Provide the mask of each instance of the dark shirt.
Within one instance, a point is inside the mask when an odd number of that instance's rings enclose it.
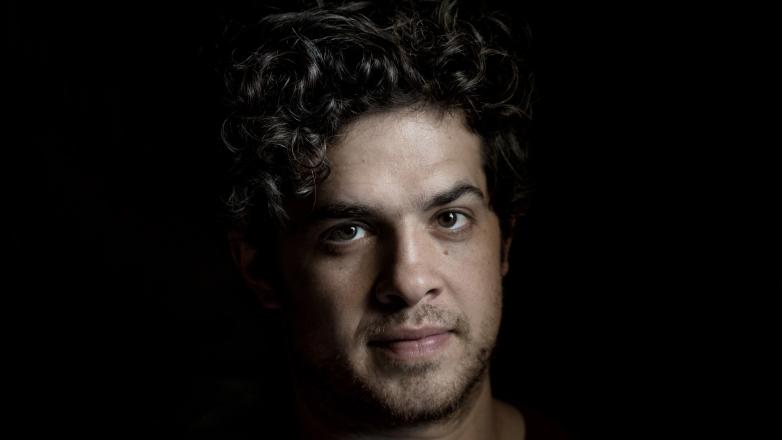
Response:
[[[207,411],[196,419],[189,428],[189,438],[198,439],[253,440],[272,439],[290,439],[294,437],[296,422],[294,414],[292,398],[273,398],[271,394],[255,393],[255,395],[235,396],[234,401],[227,401]],[[520,408],[525,420],[526,428],[526,440],[578,440],[575,436],[569,434],[543,413],[531,408]]]

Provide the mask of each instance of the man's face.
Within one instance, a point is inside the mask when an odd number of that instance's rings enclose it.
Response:
[[[294,357],[300,366],[298,381],[308,382],[334,398],[349,401],[399,423],[432,420],[456,411],[470,390],[487,377],[487,363],[497,335],[501,313],[501,235],[497,216],[489,207],[486,178],[482,168],[480,139],[466,128],[459,115],[420,111],[401,110],[363,116],[346,128],[327,152],[332,174],[316,189],[315,197],[282,242],[282,286],[294,344]]]

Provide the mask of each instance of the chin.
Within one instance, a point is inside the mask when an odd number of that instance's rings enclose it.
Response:
[[[454,345],[432,357],[412,360],[397,359],[363,348],[351,353],[333,353],[329,355],[298,357],[297,377],[310,393],[310,400],[325,419],[354,430],[367,432],[446,420],[456,415],[462,410],[470,407],[473,397],[488,377],[489,359],[496,339],[486,337],[479,343],[467,343],[461,338],[453,341]]]
[[[432,422],[449,418],[465,406],[473,392],[477,389],[484,377],[483,370],[475,372],[471,372],[468,376],[462,375],[455,377],[438,377],[434,375],[421,376],[408,380],[403,380],[384,386],[374,396],[385,416],[393,424],[405,425]]]
[[[491,349],[486,348],[458,362],[446,360],[438,362],[425,362],[409,364],[401,363],[387,363],[364,374],[354,375],[354,381],[361,393],[363,405],[374,413],[372,418],[388,427],[429,423],[450,418],[466,405],[487,376],[489,358]]]

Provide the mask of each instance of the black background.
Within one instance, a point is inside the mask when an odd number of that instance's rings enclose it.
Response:
[[[21,346],[30,362],[20,401],[34,409],[31,425],[57,429],[63,426],[108,437],[166,432],[181,434],[210,408],[241,398],[245,379],[272,371],[265,346],[271,338],[252,299],[232,269],[218,218],[222,165],[218,135],[221,114],[220,83],[212,68],[212,48],[228,19],[246,20],[263,7],[253,4],[131,3],[81,6],[11,2],[6,5],[10,61],[7,65],[13,118],[9,146],[27,156],[11,190],[24,193],[24,220],[33,232],[22,238],[30,268],[19,296],[32,302],[32,315],[17,332],[37,342]],[[534,109],[532,164],[537,190],[531,211],[516,237],[506,292],[507,314],[493,371],[497,395],[536,411],[583,438],[638,438],[661,432],[676,438],[687,438],[687,423],[698,419],[694,396],[709,396],[710,370],[700,358],[718,343],[709,316],[719,306],[713,288],[731,283],[731,273],[717,269],[717,254],[726,244],[711,216],[738,199],[731,181],[713,167],[724,150],[726,131],[716,117],[733,93],[712,71],[742,64],[730,45],[739,43],[706,11],[685,11],[657,3],[648,6],[568,5],[534,2],[513,7],[498,4],[520,22],[523,17],[533,32],[528,58],[535,74],[538,97]],[[274,389],[278,382],[272,376],[264,386]]]

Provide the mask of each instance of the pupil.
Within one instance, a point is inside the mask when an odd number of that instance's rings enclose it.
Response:
[[[456,217],[455,213],[445,213],[443,219],[443,224],[447,226],[452,226],[456,221]]]
[[[342,238],[352,238],[356,233],[356,227],[354,226],[345,226],[341,231]]]

